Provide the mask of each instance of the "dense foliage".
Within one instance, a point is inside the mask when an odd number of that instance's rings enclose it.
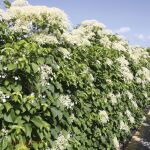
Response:
[[[16,0],[9,9],[0,11],[0,112],[0,149],[3,150],[35,150],[62,150],[66,149],[75,150],[102,150],[106,149],[108,150],[119,149],[120,145],[127,139],[133,129],[137,128],[144,118],[144,111],[150,102],[150,59],[149,50],[138,46],[131,46],[119,36],[106,29],[104,25],[96,21],[85,21],[80,24],[76,28],[72,29],[66,15],[60,10],[56,8],[48,8],[44,6],[31,6],[26,0]]]

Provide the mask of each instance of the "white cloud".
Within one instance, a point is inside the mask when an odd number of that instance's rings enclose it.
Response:
[[[130,31],[131,30],[130,27],[122,27],[117,30],[115,31],[118,33],[126,33]]]
[[[143,34],[137,34],[136,37],[137,39],[145,41],[150,40],[150,35],[147,36]]]
[[[145,36],[143,34],[139,34],[135,36],[140,40],[145,40]]]
[[[150,35],[146,38],[149,40],[150,40]]]

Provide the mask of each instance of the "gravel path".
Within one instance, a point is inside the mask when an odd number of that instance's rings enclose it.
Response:
[[[147,116],[147,120],[143,123],[142,124],[141,128],[138,130],[132,138],[131,142],[130,142],[125,150],[150,150],[150,110]]]

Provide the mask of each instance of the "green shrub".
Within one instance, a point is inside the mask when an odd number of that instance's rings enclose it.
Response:
[[[94,21],[85,21],[71,31],[66,16],[61,10],[54,8],[50,9],[46,7],[28,6],[17,7],[15,2],[7,11],[1,13],[2,19],[0,23],[0,119],[0,149],[5,150],[10,149],[23,150],[34,149],[47,150],[80,149],[84,150],[107,149],[118,149],[121,144],[131,135],[131,131],[137,128],[142,121],[144,116],[144,110],[149,105],[150,83],[150,63],[149,50],[144,48],[131,46],[123,39],[107,30],[104,25]]]

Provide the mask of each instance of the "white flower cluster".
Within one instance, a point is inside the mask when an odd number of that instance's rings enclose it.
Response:
[[[83,31],[82,31],[79,29],[74,29],[71,33],[67,32],[65,32],[62,36],[62,41],[64,41],[68,44],[72,45],[72,46],[76,45],[79,46],[84,46],[82,45],[86,46],[89,46],[91,44],[89,40],[88,41],[88,37],[84,37],[84,35]]]
[[[3,128],[1,131],[2,135],[5,136],[7,135],[8,132],[9,131]]]
[[[100,45],[101,43],[104,47],[108,48],[111,48],[111,44],[112,44],[108,37],[106,36],[102,37],[100,40]]]
[[[120,130],[125,130],[123,131],[129,132],[129,128],[128,125],[121,120],[120,123]]]
[[[111,30],[104,28],[102,30],[98,30],[97,34],[101,37],[112,36],[113,34],[112,30]]]
[[[5,95],[1,90],[0,93],[0,99],[4,104],[10,96],[9,95]]]
[[[50,66],[46,65],[42,65],[40,66],[41,74],[41,82],[42,86],[47,85],[49,85],[48,81],[51,77],[52,74],[53,76],[52,68]]]
[[[87,21],[83,21],[77,28],[72,30],[72,32],[68,33],[67,32],[62,35],[62,40],[66,42],[71,45],[84,46],[90,46],[91,44],[91,40],[95,40],[96,39],[96,35],[99,34],[99,36],[101,35],[100,43],[103,45],[104,45],[109,48],[108,43],[109,45],[111,44],[108,37],[105,35],[108,35],[110,32],[107,30],[105,30],[105,25],[104,25],[100,23],[95,20],[85,20]]]
[[[127,43],[125,41],[121,40],[122,41],[117,41],[112,43],[112,48],[119,51],[127,51],[127,47],[126,49]]]
[[[17,19],[14,25],[9,28],[16,32],[30,32],[31,30],[30,25],[31,27],[32,22],[26,21],[28,20],[24,21],[26,20]]]
[[[51,150],[65,150],[66,149],[68,145],[68,141],[70,138],[70,134],[69,134],[65,137],[61,132],[58,137],[54,143],[54,145]]]
[[[5,73],[1,73],[3,74],[0,74],[0,78],[4,79],[4,77],[5,79],[7,75]]]
[[[129,91],[127,89],[126,93],[129,99],[132,100],[133,98],[133,94]]]
[[[113,144],[116,150],[120,150],[120,145],[118,140],[116,136],[114,136],[113,140]]]
[[[134,77],[130,70],[129,69],[128,64],[129,66],[129,62],[126,60],[125,56],[121,56],[123,57],[119,57],[117,60],[120,64],[120,72],[123,76],[125,81],[132,81]]]
[[[139,46],[129,46],[128,53],[129,51],[130,56],[136,64],[137,63],[138,63],[141,58],[149,58],[150,57],[148,53],[145,48],[143,48]]]
[[[71,110],[73,108],[74,104],[71,99],[69,95],[61,95],[59,98],[60,103],[68,109],[70,108]]]
[[[99,112],[99,116],[101,123],[105,124],[106,123],[110,120],[109,119],[107,112],[104,110],[100,110]]]
[[[14,6],[17,7],[29,6],[29,4],[27,0],[16,0],[10,5],[14,7]]]
[[[34,26],[37,26],[38,33],[40,31],[48,31],[48,29],[52,29],[57,27],[59,28],[54,31],[56,32],[57,30],[61,30],[65,31],[66,29],[70,28],[70,23],[65,13],[61,10],[57,8],[49,8],[45,6],[38,6],[24,5],[28,3],[26,2],[28,1],[18,0],[13,3],[12,7],[11,7],[4,12],[2,13],[2,17],[5,22],[11,22],[11,29],[13,29],[16,31],[20,32],[22,28],[22,30],[27,32],[31,32],[32,25],[34,24]],[[45,27],[45,29],[41,28],[41,24],[42,22]],[[20,5],[19,3],[20,1]],[[31,23],[32,20],[32,24]]]
[[[92,83],[94,80],[94,78],[92,74],[90,72],[89,74],[88,77],[89,75],[89,79]]]
[[[82,22],[80,26],[81,27],[86,28],[86,29],[91,31],[92,30],[95,28],[99,28],[102,29],[106,27],[104,24],[97,22],[99,21],[93,20],[86,20]]]
[[[108,57],[105,63],[110,66],[113,64],[113,61],[110,59]]]
[[[131,100],[131,102],[135,109],[138,109],[138,105],[137,105],[136,101]]]
[[[150,70],[145,67],[143,67],[139,70],[138,71],[136,75],[136,80],[138,83],[142,83],[143,85],[149,83],[150,81]]]
[[[51,44],[54,45],[58,44],[58,40],[57,40],[56,36],[44,34],[42,33],[38,34],[33,35],[33,40],[37,42],[38,44],[39,42],[39,45],[47,44]]]
[[[75,115],[72,113],[69,118],[70,118],[70,119],[72,123],[75,119]]]
[[[64,58],[68,58],[69,59],[71,55],[70,52],[65,48],[62,47],[58,48],[58,51],[62,53]]]
[[[128,110],[126,110],[125,113],[126,114],[128,118],[131,123],[135,123],[135,121],[130,111]]]
[[[108,96],[111,101],[112,105],[115,105],[117,102],[117,96],[115,95],[111,92],[108,94]]]

